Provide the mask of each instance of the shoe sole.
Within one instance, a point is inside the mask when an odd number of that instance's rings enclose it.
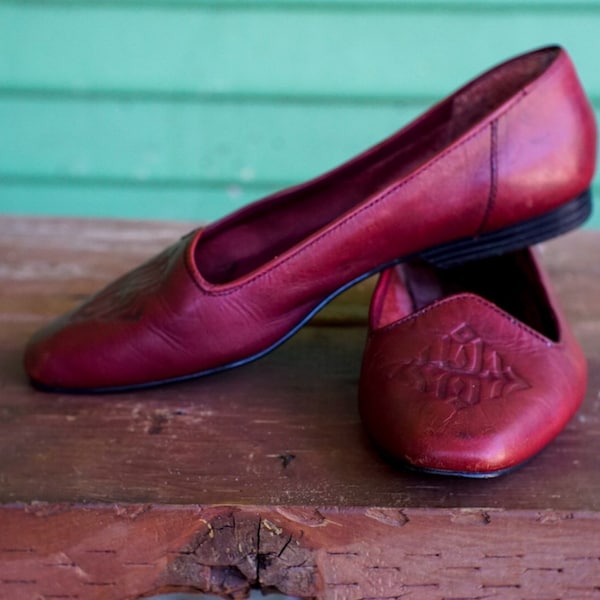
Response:
[[[567,232],[579,226],[589,218],[592,210],[591,191],[588,189],[573,200],[547,213],[501,230],[490,232],[441,245],[420,253],[420,257],[426,261],[440,268],[446,268],[474,260],[503,254],[536,244]]]
[[[376,438],[370,436],[373,446],[378,453],[384,460],[395,468],[402,471],[417,475],[434,476],[469,479],[494,479],[521,470],[533,461],[537,456],[543,452],[544,448],[523,460],[512,465],[489,471],[471,471],[447,469],[441,469],[416,465],[391,453],[387,450],[378,444]]]
[[[479,472],[457,471],[418,467],[404,462],[400,465],[405,469],[414,473],[421,474],[448,477],[454,477],[470,479],[492,479],[503,476],[523,468],[531,459],[528,460],[510,467],[488,472]]]
[[[591,213],[592,206],[591,193],[589,189],[576,198],[549,212],[504,229],[440,245],[416,255],[438,267],[444,268],[487,257],[499,255],[530,246],[570,231],[585,222]],[[273,344],[267,348],[249,357],[210,369],[190,374],[145,383],[97,388],[65,388],[58,386],[49,386],[31,379],[33,387],[46,392],[76,394],[95,394],[118,393],[151,388],[167,384],[187,381],[242,366],[266,356],[284,343],[294,335],[324,307],[336,297],[351,287],[377,273],[415,256],[406,256],[382,265],[356,278],[334,291],[305,316],[299,323]],[[488,477],[494,475],[482,475]]]

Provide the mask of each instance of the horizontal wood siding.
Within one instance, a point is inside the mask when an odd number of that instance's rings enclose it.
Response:
[[[424,109],[478,73],[514,54],[552,42],[565,45],[575,60],[582,79],[595,105],[600,108],[600,75],[595,58],[599,53],[600,3],[541,0],[526,3],[493,1],[293,0],[206,1],[202,0],[40,1],[0,2],[0,212],[210,220],[266,193],[317,174],[392,133]]]

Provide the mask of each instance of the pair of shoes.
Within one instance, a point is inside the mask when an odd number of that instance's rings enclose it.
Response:
[[[517,264],[529,274],[527,285],[544,285],[535,262],[521,254],[510,263],[484,262],[571,230],[588,218],[591,204],[589,189],[595,167],[596,132],[593,112],[566,51],[550,46],[515,58],[473,80],[385,141],[319,178],[262,199],[203,229],[195,230],[154,258],[119,279],[37,333],[25,349],[25,366],[34,386],[47,390],[88,393],[127,390],[187,379],[228,369],[261,357],[285,341],[337,294],[372,274],[406,262],[406,274],[423,263],[447,268],[477,259],[483,270],[501,268],[512,286],[507,264]],[[395,331],[399,340],[412,328],[420,333],[413,350],[423,357],[440,336],[486,347],[490,385],[514,374],[515,381],[497,396],[528,402],[519,386],[527,385],[527,399],[541,376],[521,366],[526,352],[504,350],[511,334],[520,344],[527,329],[470,296],[442,300],[432,308],[408,316],[397,307],[387,311],[394,297],[417,288],[397,270],[386,270],[375,296],[373,333],[367,350],[361,395],[362,413],[373,436],[392,453],[399,452],[389,439],[395,432],[377,428],[377,418],[397,422],[419,399],[384,399],[371,394],[404,392],[376,382],[387,375],[373,365],[389,345]],[[532,333],[526,348],[541,340],[548,353],[554,344],[561,347],[560,370],[569,370],[574,346]],[[459,319],[472,312],[468,306],[488,307],[505,336],[492,335],[493,324]],[[413,367],[390,368],[414,378],[418,371],[427,378],[430,367],[415,355]],[[513,420],[535,418],[542,414],[527,406]],[[496,425],[504,428],[515,409],[501,403],[504,416]],[[451,379],[449,389],[466,398],[458,379]],[[450,463],[438,462],[421,467],[443,471]],[[406,352],[388,350],[404,366]],[[514,426],[511,440],[527,433]],[[506,461],[499,460],[491,468],[501,470]],[[413,454],[402,451],[408,461],[417,462]],[[476,426],[458,433],[473,436]],[[398,419],[391,419],[386,411],[397,411]],[[400,319],[397,326],[390,326],[394,315]],[[487,410],[487,402],[472,403]],[[441,317],[443,326],[433,325]]]

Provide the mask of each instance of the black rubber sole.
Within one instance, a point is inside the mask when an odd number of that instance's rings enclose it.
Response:
[[[560,235],[578,227],[591,215],[591,190],[587,190],[575,199],[549,212],[505,229],[441,245],[417,254],[423,259],[439,267],[446,268],[459,264],[521,249]],[[93,394],[118,393],[150,388],[172,383],[182,382],[225,371],[257,360],[272,352],[290,338],[324,307],[340,294],[361,281],[396,264],[415,258],[415,256],[405,256],[380,266],[356,278],[334,291],[305,316],[299,323],[275,343],[255,355],[214,368],[194,373],[167,379],[130,385],[95,388],[67,388],[48,386],[32,379],[31,383],[35,388],[46,392],[76,394]]]
[[[490,471],[463,471],[457,470],[432,468],[416,465],[391,453],[380,445],[372,434],[368,432],[369,437],[375,450],[385,461],[398,470],[407,473],[415,475],[438,476],[445,478],[476,479],[478,480],[493,479],[519,471],[530,463],[540,452],[520,462],[507,467]]]
[[[500,255],[542,242],[572,230],[584,223],[590,216],[592,209],[592,198],[590,190],[586,190],[575,199],[547,213],[501,230],[482,234],[477,237],[472,237],[441,245],[420,253],[422,259],[440,268],[447,268],[467,262],[483,258]]]
[[[415,473],[447,477],[453,477],[471,479],[492,479],[503,476],[518,470],[525,466],[529,461],[510,467],[488,472],[470,472],[433,469],[417,467],[408,463],[402,463],[402,467],[407,470]]]

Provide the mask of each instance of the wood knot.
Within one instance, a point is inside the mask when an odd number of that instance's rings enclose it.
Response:
[[[314,597],[317,593],[319,579],[313,549],[307,546],[299,524],[287,521],[276,515],[265,516],[230,508],[203,511],[199,520],[200,526],[191,539],[174,555],[168,571],[169,585],[195,588],[208,593],[244,598],[254,586],[266,590],[276,590],[283,594],[305,597]]]

